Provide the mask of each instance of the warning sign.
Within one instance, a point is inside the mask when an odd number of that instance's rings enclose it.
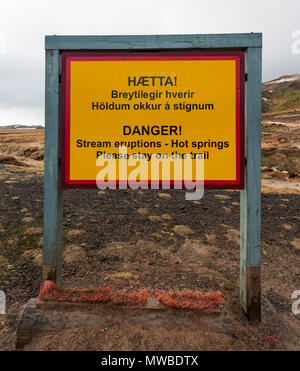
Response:
[[[243,188],[244,126],[244,56],[242,52],[222,53],[162,53],[103,53],[88,52],[84,53],[62,53],[62,184],[63,188],[82,187],[96,187],[97,179],[118,185],[132,179],[144,183],[170,181],[170,185],[198,180],[197,167],[195,163],[200,159],[204,164],[204,183],[206,188]],[[168,171],[158,170],[157,175],[153,169],[153,163],[168,163]],[[187,163],[191,164],[191,171],[187,176]],[[179,161],[184,162],[179,167]]]

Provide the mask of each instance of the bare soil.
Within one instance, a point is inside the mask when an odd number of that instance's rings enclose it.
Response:
[[[299,182],[297,176],[290,178],[288,173],[266,166],[262,175],[271,185],[266,184],[262,198],[262,322],[249,322],[240,308],[239,301],[239,191],[206,191],[203,199],[198,202],[185,201],[184,191],[140,191],[124,190],[110,191],[84,190],[69,190],[64,193],[64,254],[63,281],[65,287],[110,287],[137,290],[143,288],[151,291],[159,289],[172,290],[200,290],[204,292],[221,290],[224,303],[233,324],[233,335],[210,332],[196,325],[195,319],[186,315],[182,321],[167,321],[163,326],[148,322],[140,323],[121,310],[110,313],[105,324],[98,327],[75,329],[36,338],[24,350],[270,350],[300,350],[300,317],[291,313],[292,291],[300,289],[300,256],[297,242],[300,238],[300,194],[297,190]],[[0,160],[0,195],[1,199],[0,220],[0,287],[7,295],[7,316],[0,315],[0,350],[13,350],[17,323],[23,306],[29,299],[37,296],[41,285],[42,263],[41,259],[43,214],[43,183],[42,164],[43,130],[36,130],[31,135],[34,143],[28,142],[31,149],[37,147],[39,151],[22,152],[17,143],[22,141],[22,131],[0,135],[0,150],[2,155],[12,156],[27,166]],[[12,143],[7,151],[4,143],[8,140],[7,135],[11,135]],[[283,189],[288,182],[293,182],[288,192]],[[34,152],[39,153],[40,158],[32,158]],[[276,182],[283,182],[282,186],[276,188]]]

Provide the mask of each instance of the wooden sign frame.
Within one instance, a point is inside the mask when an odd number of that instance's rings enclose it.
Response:
[[[104,52],[118,51],[123,52],[156,51],[178,51],[245,52],[245,74],[246,78],[245,101],[245,138],[244,142],[245,158],[244,189],[240,191],[240,301],[243,309],[249,319],[261,320],[260,275],[260,240],[261,218],[261,109],[262,55],[262,34],[258,33],[249,34],[172,35],[122,36],[46,36],[45,40],[46,58],[45,115],[45,164],[44,187],[44,239],[43,262],[43,278],[53,280],[60,284],[62,283],[62,236],[63,214],[63,190],[61,186],[61,118],[60,113],[61,91],[61,57],[63,52],[85,51]]]

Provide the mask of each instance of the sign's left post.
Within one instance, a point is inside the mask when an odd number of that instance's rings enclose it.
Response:
[[[44,174],[44,238],[43,261],[43,280],[49,279],[61,284],[62,278],[62,236],[63,214],[63,191],[60,185],[60,89],[60,84],[59,80],[60,68],[60,57],[59,50],[51,49],[53,50],[46,50],[46,65],[45,88],[45,151]]]

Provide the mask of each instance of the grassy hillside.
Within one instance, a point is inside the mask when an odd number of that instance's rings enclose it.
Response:
[[[277,79],[262,84],[262,166],[267,169],[267,173],[263,176],[272,176],[274,181],[275,172],[270,170],[276,169],[283,173],[287,172],[289,179],[300,176],[300,74],[283,76]],[[282,174],[276,174],[281,177]]]
[[[267,82],[262,85],[262,113],[269,113],[285,111],[289,110],[300,109],[300,74],[295,75],[289,75],[283,76],[275,80]]]

